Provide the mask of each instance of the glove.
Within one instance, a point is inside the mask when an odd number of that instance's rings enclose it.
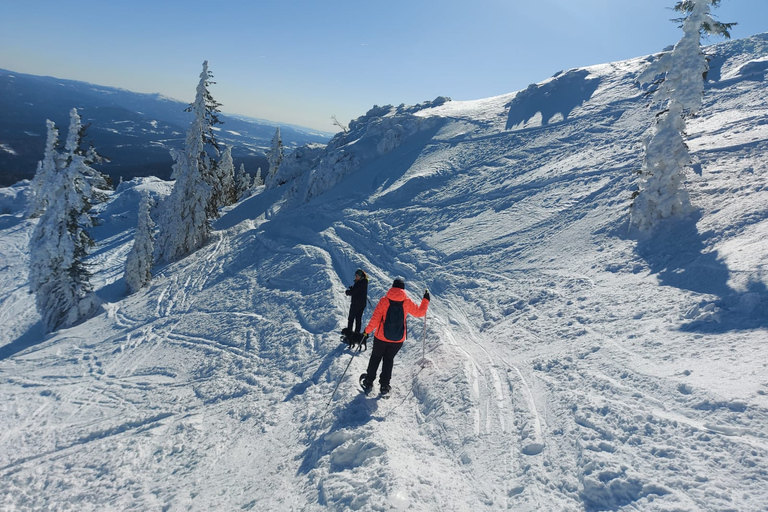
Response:
[[[352,294],[351,290],[351,286],[350,288],[348,288],[345,292],[346,295],[350,296]]]
[[[428,291],[429,290],[425,290],[423,297],[424,300],[430,301],[430,295]]]

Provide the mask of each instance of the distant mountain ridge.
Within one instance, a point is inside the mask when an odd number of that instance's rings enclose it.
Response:
[[[169,149],[181,146],[192,115],[184,111],[189,104],[157,94],[137,93],[122,89],[52,77],[31,75],[0,69],[0,187],[33,177],[37,163],[41,159],[45,141],[45,119],[52,119],[60,129],[60,138],[65,137],[71,108],[77,108],[85,123],[91,123],[87,136],[98,151],[112,161],[98,167],[115,180],[152,175],[168,180],[172,164]],[[221,114],[218,136],[220,141],[233,147],[233,155],[237,169],[244,162],[247,171],[254,174],[259,166],[266,173],[265,149],[269,147],[276,126],[280,125],[283,144],[287,149],[309,143],[327,143],[333,134],[231,114]]]

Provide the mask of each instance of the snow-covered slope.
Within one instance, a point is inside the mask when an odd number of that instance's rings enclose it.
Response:
[[[688,124],[695,169],[687,184],[698,213],[647,238],[629,230],[627,209],[642,159],[642,140],[654,117],[634,79],[647,63],[639,59],[567,71],[518,93],[470,102],[439,102],[416,109],[376,109],[352,128],[353,137],[332,142],[314,170],[234,206],[219,221],[213,242],[188,258],[160,269],[147,290],[124,298],[121,273],[134,225],[138,191],[126,183],[103,213],[94,235],[102,243],[92,257],[104,312],[79,326],[44,336],[26,286],[26,244],[33,224],[13,214],[0,216],[0,508],[75,510],[744,510],[765,510],[768,499],[768,349],[766,342],[768,226],[768,82],[768,34],[707,48],[713,57],[702,115]],[[337,341],[349,307],[344,291],[358,266],[371,275],[370,297],[375,302],[400,275],[414,300],[428,287],[433,296],[426,324],[411,318],[409,339],[395,361],[392,399],[365,398],[354,383],[367,364],[367,352],[353,358]],[[137,186],[162,196],[164,183],[144,180]]]

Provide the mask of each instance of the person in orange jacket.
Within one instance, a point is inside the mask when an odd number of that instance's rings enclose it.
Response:
[[[387,394],[390,390],[390,383],[393,366],[394,358],[400,349],[407,336],[407,315],[412,315],[416,317],[425,317],[430,299],[429,292],[425,291],[422,301],[418,306],[406,295],[404,282],[401,278],[397,278],[388,292],[378,303],[365,330],[366,336],[375,332],[373,348],[366,373],[360,375],[360,385],[367,394],[371,390],[380,364],[383,359],[382,371],[379,380],[381,394]]]

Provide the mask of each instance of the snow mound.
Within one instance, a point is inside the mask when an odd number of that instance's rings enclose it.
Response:
[[[29,184],[29,180],[23,180],[10,187],[0,188],[0,215],[9,215],[14,216],[23,213],[26,207],[26,191]]]
[[[347,176],[360,169],[366,164],[400,147],[403,143],[417,134],[434,128],[439,123],[436,118],[419,117],[415,113],[442,105],[451,99],[440,97],[432,101],[413,106],[375,106],[364,115],[351,122],[347,131],[337,134],[323,150],[318,145],[297,150],[288,160],[285,170],[281,170],[279,174],[280,182],[294,181],[287,195],[288,203],[294,205],[305,203],[331,189]]]

